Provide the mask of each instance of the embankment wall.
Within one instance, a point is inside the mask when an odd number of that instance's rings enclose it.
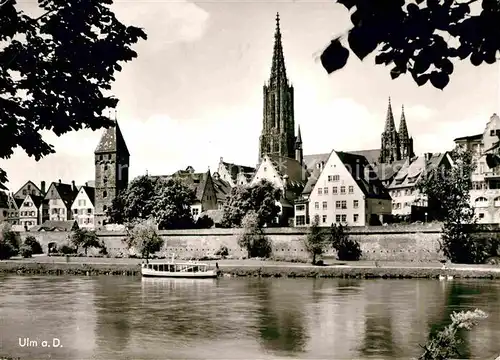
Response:
[[[442,259],[443,255],[439,251],[439,242],[441,235],[441,225],[435,223],[425,224],[397,226],[359,227],[349,229],[350,238],[359,241],[363,254],[363,260],[428,262]],[[238,239],[243,230],[239,229],[216,229],[178,230],[159,231],[159,233],[166,241],[161,253],[167,256],[173,252],[179,258],[201,257],[215,252],[222,246],[226,246],[233,257],[244,257],[247,253],[238,246]],[[305,249],[304,242],[308,230],[303,228],[269,228],[264,231],[272,242],[273,256],[282,260],[297,259],[308,259],[309,255]],[[98,236],[103,240],[111,256],[128,256],[129,251],[123,241],[126,237],[126,232],[108,232],[98,232]],[[23,232],[20,237],[24,238],[29,235],[34,236],[41,244],[46,253],[50,242],[60,246],[68,242],[70,233],[66,232]],[[326,255],[334,255],[334,250],[329,248]],[[498,233],[498,229],[491,229],[487,231]]]

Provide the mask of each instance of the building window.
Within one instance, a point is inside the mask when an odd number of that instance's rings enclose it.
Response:
[[[336,223],[340,223],[341,219],[341,215],[338,215],[337,213],[336,218]]]
[[[108,169],[108,165],[106,165],[108,164],[104,165],[104,171],[107,171]]]
[[[108,180],[105,176],[103,179],[103,184],[106,186],[108,182]]]
[[[323,215],[322,218],[322,223],[326,223],[327,219],[327,215]]]
[[[305,225],[305,216],[303,215],[299,215],[301,216],[296,216],[295,226],[296,224],[296,226],[300,226]]]
[[[484,213],[479,213],[479,219],[483,219],[484,217]]]
[[[24,194],[22,195],[27,195],[27,190],[25,189],[23,189],[22,193]]]
[[[488,207],[488,200],[484,197],[479,197],[475,199],[475,207]]]
[[[338,188],[337,187],[333,187],[332,189],[332,193],[336,195],[337,193]]]
[[[345,186],[341,186],[340,189],[341,196],[342,195],[344,195],[346,191],[346,190]]]
[[[319,202],[315,202],[315,210],[319,210]]]
[[[340,221],[345,222],[347,221],[347,215],[346,214],[342,214],[341,217],[342,220]]]
[[[322,195],[322,191],[323,189],[322,188],[318,188],[318,195]]]
[[[328,195],[328,187],[326,187],[323,189],[323,193],[326,195]]]
[[[199,209],[197,208],[193,208],[192,211],[193,216],[197,216],[199,213]]]
[[[107,206],[105,205],[103,205],[103,211],[104,213],[107,209]]]
[[[347,201],[343,200],[345,201],[341,201],[341,208],[343,209],[347,209]]]
[[[338,208],[336,209],[341,208],[341,201],[336,201],[335,205],[336,203],[335,207]]]
[[[107,192],[105,189],[103,192],[103,196],[102,194],[103,198],[105,198],[107,197]]]
[[[348,187],[349,194],[353,194],[354,192],[354,186],[349,186],[349,189]]]
[[[353,214],[353,222],[356,223],[358,222],[359,216],[358,214]]]
[[[327,203],[328,202],[324,201],[322,203],[322,208],[323,210],[327,210]]]
[[[357,200],[353,200],[353,208],[357,209],[359,206],[359,201]]]
[[[305,209],[305,205],[297,205],[296,207],[296,211],[304,211]]]

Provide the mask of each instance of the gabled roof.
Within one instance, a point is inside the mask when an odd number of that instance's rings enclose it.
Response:
[[[459,137],[454,139],[455,142],[460,141],[478,141],[482,140],[483,136],[483,134],[476,134],[478,135],[467,136]]]
[[[399,160],[390,163],[382,163],[372,164],[373,169],[377,175],[378,179],[382,181],[391,181],[398,173],[404,166],[407,159]]]
[[[283,177],[286,175],[288,178],[288,185],[294,187],[301,186],[301,192],[306,183],[306,173],[305,169],[301,166],[300,162],[296,160],[291,158],[271,155],[265,155],[269,160],[279,175]]]
[[[80,190],[84,189],[82,190],[85,192],[92,204],[92,206],[95,206],[95,189],[94,187],[86,186],[82,186],[81,185]]]
[[[73,186],[70,184],[61,183],[57,182],[52,182],[50,186],[48,187],[54,186],[60,198],[68,208],[70,208],[72,204],[78,193],[78,189],[73,189]],[[50,194],[48,193],[47,193],[46,197]]]
[[[17,192],[14,193],[14,196],[26,196],[18,193],[20,193],[26,185],[30,184],[31,185],[39,192],[41,193],[41,191],[40,189],[33,181],[29,180],[18,189]]]
[[[326,163],[330,155],[330,153],[323,153],[319,154],[303,155],[303,162],[307,169],[307,170],[311,171],[316,168],[317,164],[322,163],[320,162]]]
[[[310,175],[306,184],[302,192],[302,195],[307,196],[312,192],[322,171],[318,168],[315,168]]]
[[[449,165],[447,158],[447,153],[435,153],[430,156],[430,158],[426,160],[425,156],[414,157],[403,166],[400,171],[388,187],[390,189],[402,188],[415,186],[417,182],[421,177],[424,174],[432,169],[442,166],[446,161]]]
[[[368,162],[370,164],[374,164],[378,163],[381,151],[380,149],[372,149],[368,150],[350,151],[347,152],[356,155],[364,156]]]
[[[230,175],[232,180],[235,182],[239,173],[243,173],[247,179],[251,177],[255,172],[256,169],[252,167],[243,165],[239,165],[227,162],[222,161],[222,157],[219,163],[223,165],[226,170]]]
[[[114,152],[120,152],[124,153],[128,156],[130,156],[126,143],[117,121],[115,119],[115,125],[108,128],[104,132],[95,151],[95,154],[109,153]]]
[[[29,197],[32,200],[35,207],[38,208],[42,205],[42,203],[48,204],[48,200],[45,200],[45,197],[43,196],[27,195],[23,202]]]
[[[190,189],[195,193],[196,200],[202,201],[207,182],[210,176],[210,170],[205,173],[194,173],[191,167],[189,167],[185,170],[180,170],[171,175],[167,175],[151,176],[152,179],[161,179],[165,180],[174,179],[178,180],[184,185]]]
[[[391,198],[389,194],[378,178],[375,172],[364,156],[354,154],[345,152],[336,152],[339,158],[346,167],[357,184],[367,198],[373,198],[391,200]]]
[[[220,202],[224,202],[226,198],[230,193],[231,192],[231,188],[230,184],[226,181],[221,179],[214,176],[212,179],[214,185],[214,189],[216,194],[217,201]]]

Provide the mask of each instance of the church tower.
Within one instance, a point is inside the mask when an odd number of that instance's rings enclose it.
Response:
[[[391,163],[401,159],[400,147],[398,134],[396,130],[391,104],[390,97],[389,99],[388,108],[386,118],[385,127],[381,137],[381,149],[379,161],[381,163]]]
[[[399,139],[401,158],[404,159],[410,157],[414,157],[413,144],[413,139],[409,135],[406,122],[404,111],[404,106],[402,106],[402,111],[399,129]]]
[[[263,126],[260,138],[259,151],[259,162],[265,154],[266,155],[285,157],[295,159],[297,154],[295,147],[299,137],[295,138],[294,107],[294,90],[287,79],[281,38],[279,14],[277,14],[276,21],[276,27],[270,79],[263,87]]]
[[[105,130],[95,151],[95,187],[94,216],[95,226],[99,227],[106,224],[107,219],[106,210],[111,206],[112,202],[120,192],[127,189],[129,178],[129,159],[130,155],[116,118],[116,110],[115,112],[114,125]]]

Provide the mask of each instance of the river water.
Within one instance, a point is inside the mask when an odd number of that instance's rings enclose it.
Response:
[[[273,359],[285,358],[316,359],[346,359],[359,358],[407,359],[421,354],[420,344],[424,344],[430,333],[449,323],[449,314],[455,310],[480,308],[490,315],[476,329],[463,335],[464,342],[461,350],[464,358],[486,358],[500,355],[500,281],[383,280],[222,278],[214,280],[150,279],[127,277],[102,277],[0,276],[0,355],[32,359]]]

